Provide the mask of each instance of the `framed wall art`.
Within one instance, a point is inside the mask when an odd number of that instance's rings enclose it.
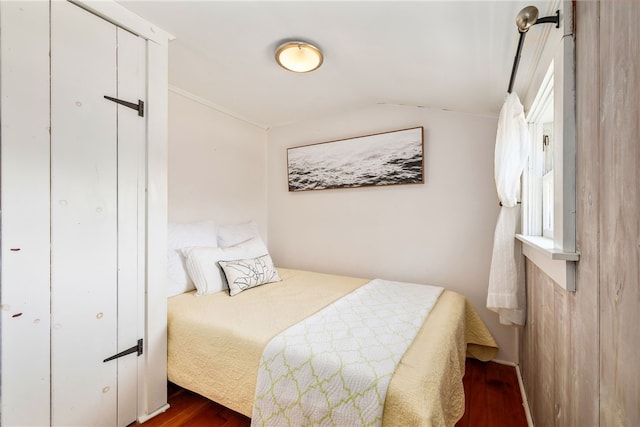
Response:
[[[424,162],[423,153],[424,144],[423,127],[411,128],[303,146],[294,147],[287,149],[288,181],[289,191],[298,191],[407,184],[418,184],[424,182],[423,171]]]

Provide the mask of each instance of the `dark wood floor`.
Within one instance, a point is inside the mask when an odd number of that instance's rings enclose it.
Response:
[[[467,358],[464,380],[465,396],[465,414],[455,427],[526,427],[527,423],[522,402],[515,368],[491,362],[485,363]],[[249,427],[250,419],[218,404],[180,387],[170,384],[168,389],[170,409],[145,423],[144,427]]]
[[[528,427],[516,372],[515,367],[491,362],[484,363],[474,359],[467,359],[463,381],[465,392],[465,413],[455,426],[460,427]]]

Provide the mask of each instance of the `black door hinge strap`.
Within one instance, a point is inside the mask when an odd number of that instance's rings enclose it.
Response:
[[[136,353],[138,357],[139,356],[143,354],[143,339],[139,339],[136,345],[128,349],[114,355],[104,360],[103,362],[107,362],[124,356],[129,354]]]
[[[144,101],[140,100],[138,100],[138,104],[122,100],[108,96],[105,95],[104,98],[111,101],[115,102],[119,104],[138,111],[138,115],[141,117],[144,117]]]

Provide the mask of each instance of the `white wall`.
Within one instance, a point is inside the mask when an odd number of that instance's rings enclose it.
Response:
[[[485,308],[494,230],[498,212],[498,204],[493,175],[493,157],[497,118],[436,110],[394,106],[377,105],[360,110],[270,130],[268,138],[268,186],[269,248],[276,264],[280,266],[364,277],[374,277],[440,285],[464,294],[486,322],[500,346],[499,360],[517,361],[515,329],[499,325],[496,315]],[[424,126],[425,142],[425,184],[298,192],[288,193],[287,181],[286,148],[411,127]]]
[[[220,224],[239,223],[254,219],[258,224],[265,239],[267,226],[266,191],[266,131],[262,129],[227,115],[176,92],[169,91],[168,213],[170,222],[188,222],[211,218]]]

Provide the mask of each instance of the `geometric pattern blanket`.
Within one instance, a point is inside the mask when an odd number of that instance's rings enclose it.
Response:
[[[251,426],[376,426],[381,424],[385,397],[388,385],[398,363],[412,342],[443,290],[439,287],[375,279],[304,320],[275,336],[264,349],[259,368]]]

